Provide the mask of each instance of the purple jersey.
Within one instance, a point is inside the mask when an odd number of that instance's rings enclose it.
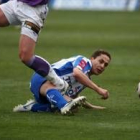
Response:
[[[25,3],[26,3],[31,6],[43,5],[48,3],[49,0],[17,0]]]

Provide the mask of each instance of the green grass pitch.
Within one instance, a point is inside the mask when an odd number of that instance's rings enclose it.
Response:
[[[136,93],[136,89],[137,85],[140,80],[140,11],[132,12],[107,12],[75,11],[55,11],[51,10],[49,14],[43,30],[40,34],[35,53],[45,58],[52,63],[62,58],[80,54],[89,57],[94,50],[102,48],[110,52],[112,56],[111,64],[103,74],[99,76],[93,76],[93,80],[99,85],[109,90],[110,94],[110,98],[105,101],[100,99],[100,97],[93,91],[87,88],[81,95],[86,95],[88,100],[94,104],[107,107],[107,109],[102,111],[96,110],[88,110],[81,108],[77,114],[73,116],[61,116],[60,114],[40,113],[13,113],[12,109],[16,104],[25,103],[28,99],[33,98],[29,90],[29,82],[33,71],[24,66],[20,61],[18,57],[18,43],[20,30],[14,27],[0,28],[0,140],[136,140],[140,139],[140,100]]]

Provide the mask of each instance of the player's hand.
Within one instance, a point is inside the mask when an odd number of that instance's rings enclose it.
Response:
[[[102,99],[108,99],[109,95],[109,94],[108,90],[101,88],[100,87],[98,92],[102,97]]]

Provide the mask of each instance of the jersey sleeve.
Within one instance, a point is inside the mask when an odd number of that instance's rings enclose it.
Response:
[[[76,68],[76,67],[85,73],[90,71],[92,67],[91,61],[87,58],[82,56],[79,56],[75,61],[73,64],[74,68]]]

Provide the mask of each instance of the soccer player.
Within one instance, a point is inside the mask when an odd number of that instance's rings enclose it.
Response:
[[[52,63],[52,67],[59,77],[60,77],[65,80],[66,80],[69,85],[69,87],[67,91],[60,91],[63,95],[63,96],[68,97],[69,97],[68,100],[74,100],[81,97],[82,99],[80,100],[85,101],[85,100],[83,96],[78,96],[81,91],[87,87],[93,90],[103,97],[103,99],[107,99],[109,97],[109,93],[107,89],[102,88],[97,85],[91,80],[91,76],[94,75],[98,75],[102,73],[106,68],[110,62],[111,58],[110,54],[107,52],[103,50],[97,50],[91,55],[90,59],[80,55],[72,57],[67,59],[63,59],[53,64]],[[58,89],[47,80],[36,73],[32,76],[31,81],[31,86],[30,88],[35,98],[35,102],[34,100],[32,100],[28,102],[24,105],[20,105],[16,106],[13,110],[14,112],[31,111],[35,112],[40,111],[46,111],[50,112],[53,111],[54,107],[59,108],[57,104],[60,100],[58,102],[57,98],[53,98],[55,97],[54,93],[59,91]],[[91,107],[90,103],[88,103],[83,105],[86,105],[89,107]],[[52,106],[51,106],[53,103],[53,109]]]
[[[32,69],[41,76],[48,80],[49,80],[59,89],[67,91],[68,86],[67,82],[58,77],[48,62],[41,57],[34,54],[34,52],[39,33],[42,27],[43,29],[43,25],[45,20],[48,13],[48,1],[50,0],[11,0],[6,3],[0,5],[0,27],[3,27],[11,25],[21,25],[21,31],[19,43],[19,57],[22,62],[28,67]]]

